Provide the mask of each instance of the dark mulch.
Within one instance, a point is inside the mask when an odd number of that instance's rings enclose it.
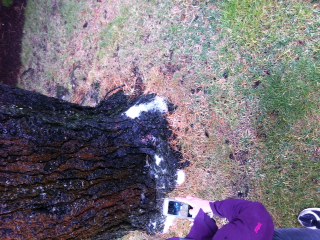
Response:
[[[10,85],[15,86],[17,82],[17,77],[21,63],[20,57],[21,49],[21,45],[23,33],[24,19],[24,12],[27,0],[15,0],[11,7],[3,7],[0,0],[0,82]]]

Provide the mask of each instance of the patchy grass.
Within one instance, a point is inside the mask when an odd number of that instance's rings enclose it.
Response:
[[[78,7],[79,11],[82,9],[82,4],[75,5],[76,2],[71,2],[67,1],[66,6],[59,1],[28,1],[25,13],[25,32],[22,44],[22,52],[21,56],[23,68],[21,71],[22,76],[31,69],[33,74],[26,77],[21,77],[19,85],[23,87],[37,90],[39,92],[48,94],[52,96],[56,96],[54,87],[62,87],[69,92],[72,88],[72,84],[68,81],[70,77],[70,70],[67,68],[68,74],[64,75],[59,72],[67,69],[65,65],[70,57],[66,50],[73,40],[71,29],[76,30],[71,25],[80,20],[72,17],[80,16],[71,10],[71,6]],[[69,18],[64,18],[69,14]]]
[[[260,130],[266,136],[264,149],[265,153],[264,166],[261,171],[267,176],[262,183],[264,194],[268,206],[273,212],[278,224],[282,227],[296,226],[297,224],[294,218],[301,209],[308,207],[315,207],[319,199],[318,193],[319,173],[320,168],[318,151],[320,135],[318,123],[320,100],[319,102],[320,79],[319,62],[313,62],[309,60],[300,60],[288,66],[283,64],[282,69],[278,69],[269,76],[265,78],[264,86],[260,89],[258,94],[260,98],[261,110],[261,115],[257,124]],[[294,204],[291,199],[295,199]]]
[[[164,1],[71,1],[63,0],[41,1],[29,0],[26,12],[25,34],[23,44],[21,77],[20,86],[80,104],[93,106],[103,98],[106,92],[122,84],[126,93],[132,94],[136,92],[138,76],[142,78],[145,92],[154,92],[167,98],[178,107],[174,114],[168,116],[171,126],[177,137],[172,143],[191,164],[186,170],[187,178],[186,182],[169,195],[196,195],[207,199],[218,200],[228,197],[238,197],[262,201],[272,213],[279,228],[296,226],[296,216],[302,208],[315,206],[319,201],[319,122],[319,5],[303,1],[232,0],[222,1],[198,1],[186,0]],[[190,229],[189,222],[178,221],[168,234],[154,237],[159,240],[171,236],[182,236]],[[136,231],[126,237],[126,239],[151,239],[155,238]]]
[[[100,34],[100,47],[103,48],[111,47],[116,48],[115,43],[119,41],[119,37],[122,32],[126,22],[128,21],[129,15],[129,8],[125,8],[120,11],[120,15],[115,19],[111,22],[110,22],[106,28],[104,28]]]
[[[310,10],[310,5],[306,4],[305,1],[282,1],[282,2],[262,0],[230,0],[222,2],[221,6],[223,10],[223,25],[231,34],[234,39],[240,44],[254,49],[265,45],[266,47],[275,44],[281,44],[285,45],[289,38],[294,39],[298,37],[300,39],[305,37],[302,35],[297,36],[301,32],[301,28],[305,28],[313,17],[313,13]],[[280,35],[278,30],[282,30]],[[284,27],[288,27],[285,30]]]
[[[60,9],[62,17],[64,20],[65,27],[66,32],[69,37],[73,34],[76,29],[81,27],[81,24],[79,27],[79,21],[83,20],[81,14],[85,7],[85,4],[80,2],[76,0],[70,0],[68,1],[64,1],[61,5],[61,9]],[[52,1],[52,5],[56,4],[57,6],[55,7],[58,7],[59,2],[56,2],[56,3]]]
[[[265,153],[264,165],[261,170],[264,178],[261,184],[262,197],[269,210],[272,212],[278,227],[294,227],[298,226],[296,219],[297,215],[302,209],[310,207],[316,207],[319,202],[319,174],[320,169],[319,162],[319,133],[318,124],[319,120],[305,124],[306,119],[290,127],[293,129],[280,136],[280,132],[270,132]],[[276,142],[272,142],[272,139],[276,139]]]
[[[319,106],[319,101],[318,94],[320,85],[320,70],[317,65],[320,63],[304,59],[303,59],[288,65],[282,65],[280,69],[271,70],[271,75],[264,78],[262,84],[263,85],[259,90],[258,97],[259,95],[261,106],[263,107],[262,111],[269,115],[274,115],[277,119],[276,127],[283,128],[284,126],[297,121],[304,117]]]
[[[255,98],[258,105],[251,119],[257,137],[253,143],[258,151],[254,154],[256,161],[260,163],[260,168],[254,179],[260,183],[256,185],[256,198],[264,202],[275,218],[278,227],[290,227],[297,226],[296,216],[303,208],[315,206],[319,201],[319,178],[318,173],[320,168],[318,148],[320,135],[318,126],[319,114],[319,58],[317,57],[319,36],[315,30],[319,23],[318,6],[304,3],[306,1],[288,1],[278,2],[261,0],[254,3],[248,0],[232,0],[221,3],[223,27],[230,44],[234,44],[245,62],[243,66],[229,60],[230,68],[242,67],[243,71],[235,81],[236,91],[247,100]]]
[[[231,0],[223,2],[223,21],[225,22],[225,26],[229,28],[231,32],[238,42],[247,46],[252,47],[258,44],[259,39],[263,32],[261,25],[264,19],[265,12],[270,4],[270,1],[264,0]]]

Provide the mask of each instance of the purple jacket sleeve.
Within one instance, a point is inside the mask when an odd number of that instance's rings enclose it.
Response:
[[[182,239],[199,240],[211,240],[214,235],[218,229],[216,224],[214,220],[207,216],[201,208],[194,220],[194,222],[189,234],[184,238],[171,238],[166,240],[178,240]]]
[[[218,230],[215,221],[208,216],[201,210],[199,212],[195,219],[191,230],[186,239],[201,240],[223,240],[227,239],[232,240],[272,240],[274,229],[273,221],[270,215],[262,204],[257,202],[252,202],[244,200],[237,200],[231,199],[229,200],[219,201],[210,203],[210,206],[214,214],[222,218],[228,218],[229,223]],[[179,239],[178,237],[173,239]]]
[[[268,212],[262,204],[258,202],[254,202],[243,200],[228,199],[230,200],[219,201],[210,203],[210,207],[212,208],[214,214],[220,217],[228,219],[229,223],[221,228],[214,237],[213,240],[228,239],[232,239],[245,240],[249,239],[256,240],[271,240],[273,236],[274,228],[272,218]]]
[[[214,220],[209,217],[201,208],[195,219],[192,227],[190,232],[187,237],[189,239],[211,240],[214,235],[218,229],[218,228]]]

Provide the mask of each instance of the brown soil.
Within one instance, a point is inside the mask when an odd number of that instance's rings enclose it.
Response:
[[[10,7],[5,7],[0,4],[0,82],[10,85],[15,86],[17,83],[17,77],[21,63],[20,57],[21,49],[21,45],[23,33],[24,19],[24,12],[27,0],[15,0],[13,5]]]

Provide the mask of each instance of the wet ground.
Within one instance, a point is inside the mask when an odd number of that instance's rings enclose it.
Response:
[[[10,85],[15,86],[17,83],[17,78],[21,64],[20,56],[21,50],[21,45],[23,33],[24,19],[24,12],[27,0],[16,0],[11,7],[5,7],[0,4],[0,82]]]

